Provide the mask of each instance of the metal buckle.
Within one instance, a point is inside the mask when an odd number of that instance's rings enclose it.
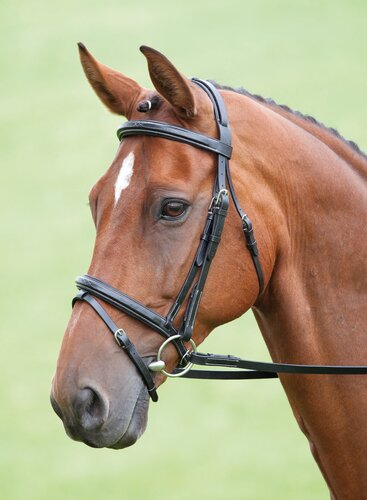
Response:
[[[226,189],[221,189],[217,195],[213,197],[210,203],[208,212],[211,212],[214,206],[219,206],[221,199],[224,196],[228,196],[228,190]]]
[[[251,232],[252,230],[252,223],[247,214],[246,213],[241,217],[243,230],[246,232]]]
[[[175,335],[170,337],[165,341],[163,343],[160,347],[157,354],[157,360],[150,363],[148,367],[151,371],[156,372],[160,372],[167,377],[175,378],[180,377],[187,373],[192,367],[193,363],[189,362],[179,373],[170,373],[165,370],[165,362],[161,358],[162,353],[164,349],[168,344],[174,340],[181,338],[181,335]],[[196,344],[191,338],[189,341],[192,347],[192,352],[196,352]],[[190,351],[188,349],[186,353],[183,357],[181,361],[187,356]]]
[[[126,335],[125,331],[121,328],[118,328],[114,333],[114,337],[118,345],[123,349],[125,348],[125,347],[120,340],[119,341],[118,335],[122,333],[122,334]]]

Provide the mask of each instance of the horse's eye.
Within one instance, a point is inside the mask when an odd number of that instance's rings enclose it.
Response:
[[[185,203],[181,201],[177,201],[171,200],[173,201],[168,201],[162,206],[161,213],[162,218],[169,220],[171,220],[179,217],[183,215],[186,211],[188,205]]]

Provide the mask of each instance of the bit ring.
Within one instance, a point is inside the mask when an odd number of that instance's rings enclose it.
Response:
[[[159,371],[167,377],[175,378],[183,376],[185,374],[192,368],[193,364],[192,362],[187,363],[184,369],[177,373],[169,373],[164,369],[165,365],[164,361],[161,360],[161,356],[164,349],[168,344],[174,340],[182,338],[180,335],[174,335],[165,340],[160,347],[157,354],[157,360],[151,364],[158,363],[156,364],[162,363],[163,367]],[[189,341],[192,347],[192,352],[196,352],[196,345],[192,338]]]

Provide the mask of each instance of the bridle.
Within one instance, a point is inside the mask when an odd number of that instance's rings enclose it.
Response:
[[[153,401],[157,401],[158,397],[152,373],[160,372],[169,377],[178,377],[214,379],[233,379],[276,378],[278,373],[335,374],[367,374],[367,366],[331,366],[264,363],[244,360],[234,356],[197,353],[195,344],[192,337],[196,317],[209,271],[220,241],[228,210],[230,193],[237,212],[242,222],[242,228],[247,246],[256,272],[259,286],[259,293],[263,291],[264,280],[256,241],[254,235],[251,221],[241,207],[233,186],[229,165],[232,152],[231,133],[224,103],[218,90],[209,82],[193,78],[193,82],[206,92],[212,103],[220,139],[209,137],[193,131],[164,122],[149,120],[127,121],[118,128],[117,135],[120,141],[125,137],[143,135],[163,138],[184,143],[217,154],[217,169],[212,198],[198,247],[189,271],[179,292],[167,315],[163,316],[97,278],[89,275],[80,276],[75,280],[79,291],[73,300],[73,305],[78,301],[87,302],[99,316],[114,336],[116,341],[135,365],[143,380]],[[158,351],[156,361],[142,358],[123,329],[118,327],[97,299],[99,299],[145,324],[163,336],[165,340]],[[172,373],[165,372],[165,364],[161,357],[163,350],[171,342],[177,350],[180,358],[179,367]],[[198,365],[240,368],[245,370],[237,372],[233,371],[191,370],[194,364]],[[181,324],[176,328],[173,323],[185,300],[189,296]],[[191,346],[191,351],[185,346],[188,341]]]

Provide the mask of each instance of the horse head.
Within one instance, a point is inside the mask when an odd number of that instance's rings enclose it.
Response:
[[[91,190],[89,200],[96,231],[95,247],[88,274],[106,282],[163,317],[170,311],[193,261],[211,203],[216,173],[216,154],[186,144],[157,137],[135,135],[122,139],[112,164]],[[149,403],[149,394],[140,374],[133,362],[121,350],[103,322],[85,302],[77,300],[65,333],[52,386],[51,401],[69,436],[94,447],[122,448],[133,444],[145,430]],[[181,74],[165,56],[148,47],[140,48],[147,60],[150,76],[156,91],[144,89],[135,81],[100,63],[80,44],[80,55],[83,68],[91,86],[109,110],[133,122],[142,118],[175,126],[213,138],[218,137],[217,123],[213,116],[213,105],[207,94],[197,85]],[[197,312],[193,340],[198,346],[214,328],[239,316],[255,302],[259,292],[257,280],[250,258],[243,250],[244,244],[234,209],[230,207],[228,221],[224,229],[223,238],[207,280],[200,307]],[[156,356],[163,339],[147,325],[108,304],[103,305],[115,324],[121,326],[133,343],[140,357],[148,365]],[[163,353],[166,370],[172,371],[179,361],[178,351],[170,344]],[[173,325],[181,324],[188,297],[174,320]],[[227,92],[226,103],[229,110],[235,107],[235,97]],[[165,375],[158,373],[153,376],[156,388],[165,381]],[[230,166],[236,172],[238,159],[234,156]]]

